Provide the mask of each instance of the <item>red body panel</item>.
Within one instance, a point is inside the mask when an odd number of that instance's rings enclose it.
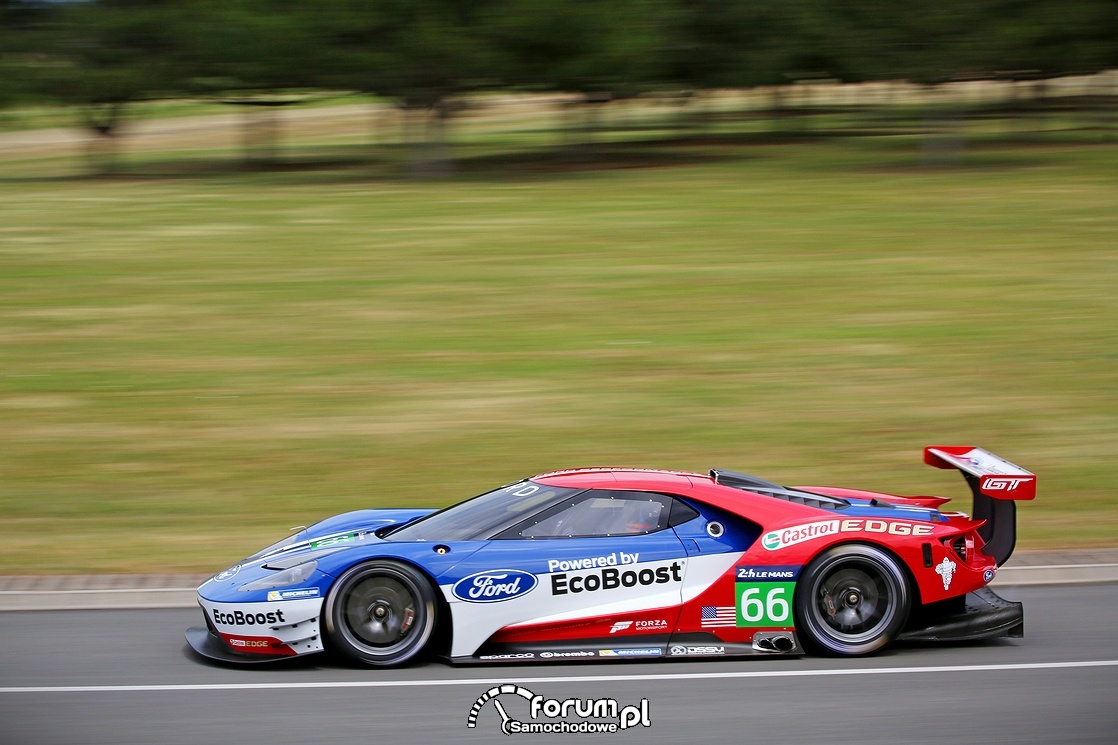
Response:
[[[758,630],[792,630],[793,626],[758,626],[714,625],[709,617],[704,625],[703,609],[737,607],[735,566],[764,567],[807,566],[813,558],[837,543],[863,543],[880,547],[900,559],[913,581],[918,603],[930,603],[967,594],[987,585],[997,568],[995,561],[981,552],[981,539],[973,532],[982,524],[957,513],[948,513],[946,523],[906,518],[901,511],[896,518],[845,517],[842,513],[791,502],[716,483],[710,476],[676,471],[601,468],[548,473],[533,479],[537,482],[570,487],[645,490],[670,493],[730,512],[760,526],[760,536],[722,576],[696,597],[685,602],[679,611],[676,632],[710,632],[727,642],[748,642]],[[608,632],[616,618],[611,617],[501,631],[500,640],[578,638]],[[905,497],[863,490],[832,487],[796,487],[810,492],[848,499],[871,500],[935,510],[950,499],[936,496]],[[667,609],[653,613],[632,613],[632,620],[656,617],[668,618],[674,614]],[[957,554],[951,544],[963,535],[969,548],[966,559]],[[766,547],[765,536],[777,535],[776,548]],[[930,546],[930,563],[924,555],[924,545]],[[951,569],[946,581],[943,568],[945,563]]]

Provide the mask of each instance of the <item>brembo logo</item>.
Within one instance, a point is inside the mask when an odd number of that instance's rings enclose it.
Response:
[[[455,597],[466,602],[477,603],[488,603],[506,601],[528,593],[536,586],[537,580],[534,575],[520,570],[505,569],[501,570],[480,572],[464,577],[453,585],[452,592]]]

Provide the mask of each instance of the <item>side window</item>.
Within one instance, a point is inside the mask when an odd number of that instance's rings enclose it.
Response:
[[[520,538],[525,539],[575,537],[601,537],[646,534],[666,529],[675,499],[665,495],[641,492],[590,490],[551,508],[499,535],[498,538]]]

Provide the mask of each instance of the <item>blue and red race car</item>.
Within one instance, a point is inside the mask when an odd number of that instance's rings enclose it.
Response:
[[[939,509],[948,499],[932,496],[899,496],[835,487],[788,487],[741,473],[713,469],[707,474],[631,468],[592,468],[550,472],[510,484],[442,510],[381,509],[350,512],[319,522],[219,573],[198,589],[206,626],[187,630],[188,643],[203,656],[231,662],[264,662],[335,649],[354,660],[373,666],[401,665],[422,655],[439,655],[454,663],[799,654],[862,655],[876,652],[896,640],[945,641],[1024,635],[1021,603],[1007,602],[986,587],[1015,544],[1015,501],[1034,499],[1036,476],[980,448],[926,447],[925,463],[961,471],[974,494],[974,517]]]

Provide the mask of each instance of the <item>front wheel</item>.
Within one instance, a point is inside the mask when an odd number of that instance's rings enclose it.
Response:
[[[391,666],[403,664],[421,653],[431,639],[436,623],[436,598],[430,582],[422,573],[406,564],[383,559],[356,565],[341,575],[328,596],[324,613],[327,631],[332,644],[350,658],[371,666]]]
[[[858,544],[833,546],[810,562],[798,585],[795,600],[796,610],[807,646],[825,654],[840,656],[854,656],[870,654],[884,648],[897,636],[907,619],[911,603],[909,583],[903,570],[891,555],[875,547]]]

